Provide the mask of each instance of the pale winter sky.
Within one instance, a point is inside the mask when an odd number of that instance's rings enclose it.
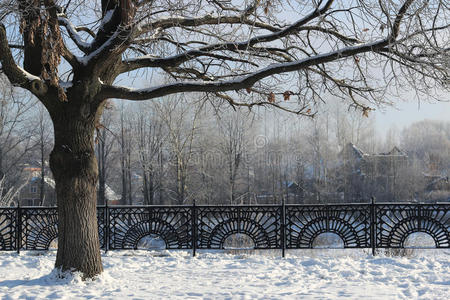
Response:
[[[431,103],[423,101],[419,103],[416,101],[411,101],[407,102],[396,103],[396,108],[390,107],[385,108],[384,111],[377,110],[374,114],[376,121],[377,131],[383,136],[388,130],[390,128],[395,125],[400,130],[412,123],[426,119],[433,120],[439,120],[450,121],[450,102],[438,102],[434,101]]]

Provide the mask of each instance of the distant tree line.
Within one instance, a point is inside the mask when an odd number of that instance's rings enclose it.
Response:
[[[430,187],[436,180],[448,178],[450,167],[450,122],[425,120],[413,124],[401,131],[393,127],[383,137],[376,134],[374,119],[330,104],[312,119],[306,119],[266,109],[260,111],[241,109],[231,111],[213,105],[205,98],[199,98],[195,105],[189,104],[181,95],[162,102],[142,103],[130,106],[110,101],[96,130],[95,146],[99,170],[98,203],[105,204],[107,185],[121,198],[114,204],[187,204],[192,202],[214,204],[279,203],[284,199],[289,203],[366,202],[373,196],[380,201],[448,201],[449,194],[444,183],[442,191],[433,193]],[[0,172],[3,196],[10,195],[2,204],[11,203],[11,195],[20,196],[18,191],[31,176],[27,168],[40,169],[40,203],[44,203],[45,193],[44,177],[50,175],[47,158],[53,142],[49,118],[43,109],[29,110],[32,106],[41,105],[3,84],[1,91],[0,112]],[[356,156],[348,157],[348,151],[360,151],[364,158],[361,163]],[[401,152],[388,154],[395,148]]]

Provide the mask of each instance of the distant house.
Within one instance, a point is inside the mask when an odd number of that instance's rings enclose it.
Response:
[[[18,196],[18,200],[21,206],[56,206],[56,200],[55,181],[51,178],[47,176],[44,177],[44,198],[41,204],[40,200],[41,180],[41,167],[25,167],[24,170],[25,178],[29,179],[28,180],[21,190]],[[109,204],[119,204],[121,197],[110,187],[106,184],[105,191],[105,196]]]
[[[385,201],[399,200],[396,194],[398,190],[399,178],[404,175],[402,172],[408,164],[408,155],[397,147],[388,152],[376,154],[369,154],[364,152],[353,144],[349,142],[340,153],[341,163],[336,173],[340,183],[338,188],[344,201],[356,201],[363,200],[367,201],[372,196],[376,196],[378,200]]]
[[[277,195],[272,192],[268,191],[263,191],[256,195],[256,200],[258,204],[276,204],[280,203],[284,199],[288,203],[300,203],[304,196],[304,189],[297,183],[293,181],[285,181],[280,184],[276,186],[276,189],[280,191]]]
[[[42,204],[40,200],[41,182],[41,177],[33,176],[21,190],[19,196],[19,202],[21,206],[52,206],[56,205],[56,199],[55,184],[54,180],[48,177],[44,177],[44,198]]]
[[[303,198],[304,194],[304,188],[300,186],[297,182],[291,181],[286,181],[281,185],[283,185],[282,190],[284,190],[283,195],[286,201],[286,203],[297,203]]]

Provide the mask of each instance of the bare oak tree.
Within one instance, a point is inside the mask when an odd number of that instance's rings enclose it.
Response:
[[[269,106],[307,116],[315,115],[315,104],[325,92],[349,100],[366,114],[373,106],[391,101],[386,93],[395,94],[399,88],[413,88],[420,93],[438,95],[436,88],[449,88],[449,2],[444,0],[387,0],[383,1],[369,0],[337,1],[330,0],[294,1],[247,0],[239,5],[217,0],[191,1],[104,0],[100,1],[13,0],[0,3],[0,54],[1,70],[13,85],[29,90],[46,106],[54,125],[55,146],[50,156],[50,166],[55,178],[59,218],[59,241],[56,268],[81,271],[87,278],[102,272],[96,217],[96,187],[98,171],[93,142],[95,128],[108,98],[135,100],[153,99],[176,93],[193,92],[212,93],[233,106]],[[147,70],[147,88],[134,88],[117,85],[118,80],[144,73],[140,70]],[[168,83],[157,86],[150,75],[167,77]]]

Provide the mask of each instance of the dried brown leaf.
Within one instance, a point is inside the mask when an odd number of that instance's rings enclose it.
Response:
[[[363,111],[363,116],[368,118],[369,116],[369,114],[370,108],[364,108]]]
[[[285,91],[283,94],[284,101],[288,101],[290,98],[290,97],[293,93],[290,91]]]

